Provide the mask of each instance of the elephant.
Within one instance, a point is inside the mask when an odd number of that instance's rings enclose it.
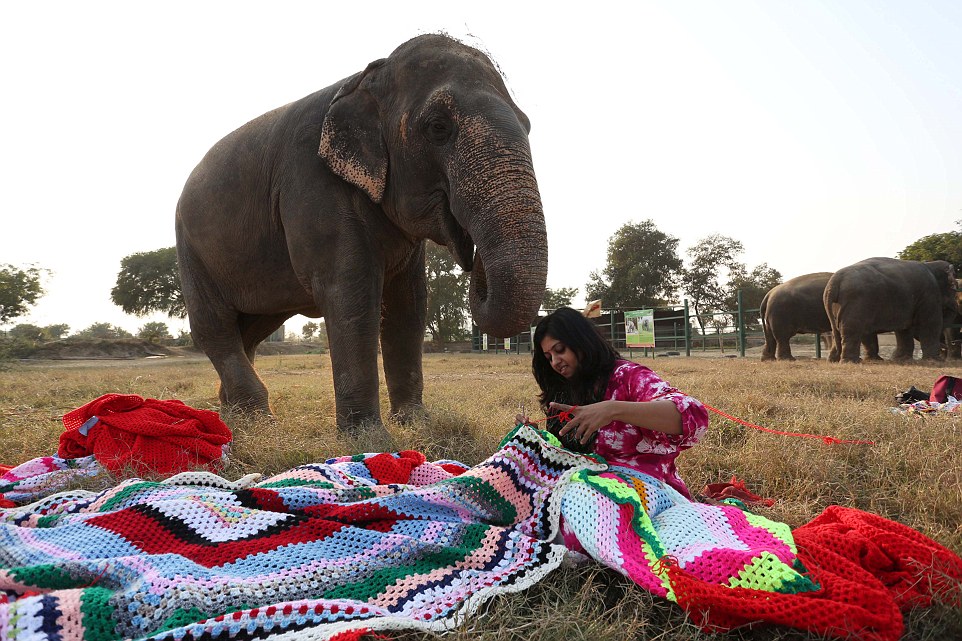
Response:
[[[470,313],[482,332],[499,337],[517,335],[535,318],[545,290],[548,259],[545,220],[529,142],[530,120],[513,101],[496,66],[481,52],[441,33],[414,37],[352,76],[251,120],[216,143],[190,174],[177,204],[175,222],[177,258],[192,337],[219,374],[221,409],[271,415],[268,391],[253,367],[256,346],[294,314],[325,318],[332,366],[337,428],[353,433],[366,426],[385,433],[380,413],[378,358],[379,343],[392,417],[407,422],[423,410],[422,346],[426,327],[425,238],[446,246],[459,266],[470,274]]]
[[[946,261],[931,261],[923,262],[882,257],[873,257],[839,269],[830,278],[823,295],[824,306],[831,323],[833,342],[830,361],[859,362],[858,343],[869,333],[895,331],[897,345],[891,359],[898,361],[911,360],[914,352],[914,339],[920,342],[923,360],[940,360],[940,339],[944,325],[950,324],[958,311],[954,267]]]
[[[766,293],[759,308],[765,335],[765,343],[761,360],[795,360],[791,352],[790,339],[797,334],[820,334],[830,348],[831,325],[823,303],[823,292],[833,272],[818,272],[795,277],[774,287]],[[867,359],[880,360],[877,334],[865,335],[862,342]]]
[[[957,298],[957,302],[960,307],[960,313],[957,313],[949,325],[944,328],[943,341],[943,349],[946,357],[955,360],[962,359],[962,329],[958,326],[962,325],[962,280],[956,278]]]

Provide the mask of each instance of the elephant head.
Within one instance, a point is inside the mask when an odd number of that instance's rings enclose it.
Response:
[[[319,155],[336,174],[361,189],[406,234],[415,239],[427,238],[447,247],[460,266],[471,273],[470,301],[473,318],[482,331],[501,337],[514,335],[527,328],[541,304],[547,275],[547,243],[543,211],[528,142],[529,120],[512,100],[497,69],[483,53],[443,35],[422,35],[403,44],[387,58],[374,61],[361,73],[347,79],[334,97],[322,125]]]

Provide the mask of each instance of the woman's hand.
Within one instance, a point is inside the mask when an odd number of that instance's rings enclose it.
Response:
[[[515,416],[516,424],[520,424],[532,426],[537,425],[531,421],[529,417],[519,413]]]
[[[673,402],[666,399],[657,399],[652,401],[626,401],[608,400],[582,406],[573,406],[553,402],[549,404],[549,413],[555,414],[570,412],[572,419],[558,432],[563,436],[574,431],[579,442],[586,444],[591,435],[615,420],[672,435],[679,435],[683,432],[681,414]]]
[[[561,403],[551,402],[548,410],[553,414],[559,414],[563,412],[569,412],[572,418],[559,432],[561,436],[574,432],[576,439],[583,444],[587,444],[591,436],[601,428],[615,420],[612,401],[603,401],[584,406],[573,406]]]

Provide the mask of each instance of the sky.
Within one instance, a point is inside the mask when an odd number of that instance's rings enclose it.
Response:
[[[104,321],[134,332],[147,321],[165,321],[175,334],[187,324],[162,315],[128,316],[109,300],[123,257],[174,245],[174,209],[186,178],[208,149],[222,137],[254,117],[352,75],[414,36],[442,31],[486,52],[503,72],[508,88],[532,123],[530,142],[547,224],[549,251],[548,287],[578,287],[575,305],[582,304],[590,273],[605,268],[609,239],[623,225],[651,219],[660,230],[679,239],[679,254],[712,233],[741,240],[748,269],[764,263],[788,277],[833,270],[872,256],[892,256],[923,236],[957,230],[962,208],[962,4],[954,0],[742,1],[647,0],[577,3],[373,1],[349,3],[212,1],[0,3],[0,210],[0,264],[48,269],[43,298],[15,323],[68,324],[73,332]],[[306,318],[294,317],[287,330],[298,332]]]

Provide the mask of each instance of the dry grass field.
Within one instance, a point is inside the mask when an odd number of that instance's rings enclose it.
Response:
[[[776,499],[775,506],[755,511],[799,527],[832,503],[855,507],[907,524],[954,550],[962,553],[962,415],[899,416],[891,412],[895,394],[913,385],[927,390],[941,373],[962,375],[962,364],[949,362],[936,366],[877,363],[852,366],[805,359],[790,363],[762,363],[754,358],[638,358],[676,386],[728,414],[774,429],[875,441],[874,445],[829,445],[817,439],[785,437],[750,429],[713,414],[708,438],[678,460],[682,474],[695,493],[706,484],[739,477],[757,494]],[[257,367],[270,390],[276,421],[228,419],[235,436],[232,461],[223,476],[233,479],[250,472],[270,473],[339,454],[396,449],[420,449],[431,459],[450,458],[476,464],[495,449],[522,405],[534,414],[536,392],[527,355],[426,354],[424,400],[430,413],[410,426],[388,425],[392,441],[344,438],[335,430],[331,368],[327,355],[283,355],[259,357]],[[586,566],[561,569],[532,590],[498,599],[448,639],[578,639],[699,640],[712,638],[778,640],[819,638],[785,628],[748,629],[716,637],[699,633],[677,606],[653,598],[608,570]],[[129,361],[15,363],[0,372],[0,463],[12,464],[56,451],[64,413],[110,391],[181,401],[198,408],[217,409],[217,378],[205,359],[166,358]],[[908,613],[905,640],[962,639],[962,612],[945,605]],[[387,415],[386,392],[382,385],[383,414]]]

